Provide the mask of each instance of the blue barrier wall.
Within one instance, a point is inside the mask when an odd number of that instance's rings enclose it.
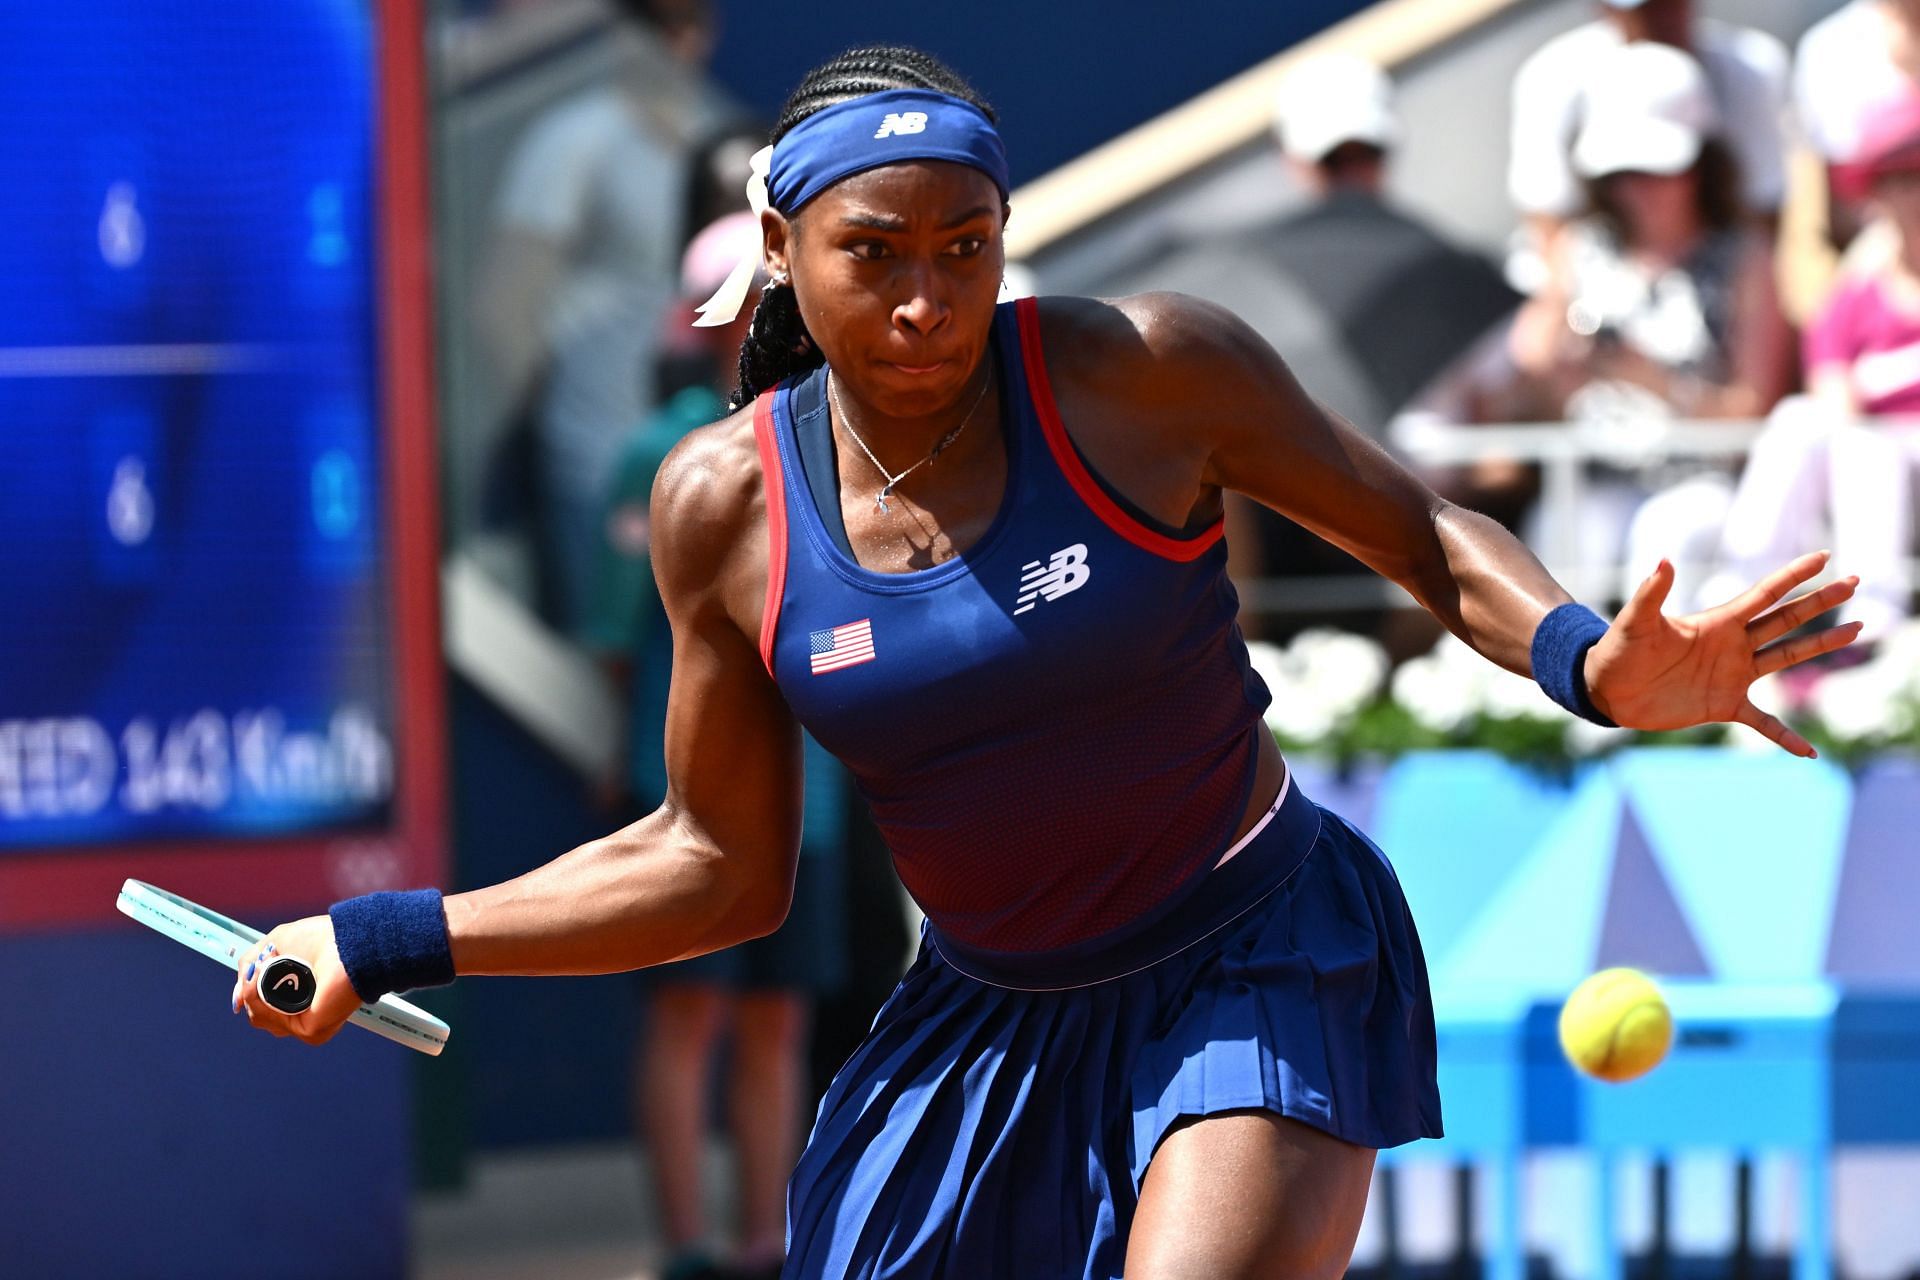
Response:
[[[1485,985],[1517,996],[1559,997],[1596,967],[1630,963],[1666,976],[1757,980],[1818,978],[1920,987],[1920,940],[1902,906],[1920,902],[1920,865],[1909,835],[1920,815],[1920,762],[1890,758],[1854,775],[1829,764],[1727,752],[1650,749],[1562,778],[1475,752],[1432,753],[1338,775],[1305,759],[1294,763],[1305,793],[1367,829],[1390,855],[1409,895],[1437,986]],[[490,980],[460,984],[453,1021],[470,1104],[468,1133],[480,1148],[618,1139],[628,1134],[628,1048],[638,1022],[635,979],[615,978]],[[457,785],[461,887],[510,877],[601,831],[580,800],[580,783],[510,731],[484,699],[456,681],[452,700],[461,759]]]
[[[0,937],[0,1274],[46,1280],[201,1280],[208,1275],[257,1273],[289,1278],[383,1280],[406,1273],[411,1134],[408,1082],[413,1053],[351,1028],[320,1051],[255,1032],[227,1008],[232,978],[215,963],[148,931],[129,927],[53,936]]]
[[[1563,778],[1474,752],[1424,754],[1341,779],[1303,760],[1295,766],[1308,795],[1373,811],[1367,828],[1393,861],[1415,912],[1436,990],[1496,989],[1559,996],[1597,968],[1631,964],[1666,976],[1766,983],[1832,978],[1846,983],[1920,988],[1920,932],[1912,928],[1912,905],[1920,900],[1920,864],[1912,835],[1920,812],[1920,760],[1892,756],[1853,773],[1825,761],[1707,749],[1649,748],[1620,754]]]

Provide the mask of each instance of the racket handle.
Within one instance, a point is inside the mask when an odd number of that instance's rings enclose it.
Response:
[[[317,986],[311,967],[304,961],[289,956],[276,956],[267,963],[257,978],[257,985],[262,997],[268,1005],[284,1013],[296,1015],[311,1007]]]

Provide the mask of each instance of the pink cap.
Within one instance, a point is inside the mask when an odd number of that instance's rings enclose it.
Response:
[[[1843,193],[1855,199],[1862,199],[1869,195],[1875,179],[1889,173],[1920,170],[1920,93],[1910,91],[1877,104],[1868,112],[1852,162],[1834,166],[1835,183]]]
[[[715,292],[741,262],[749,258],[757,262],[761,252],[762,236],[759,218],[746,210],[721,217],[700,230],[688,245],[682,257],[679,285],[684,296],[703,300]]]

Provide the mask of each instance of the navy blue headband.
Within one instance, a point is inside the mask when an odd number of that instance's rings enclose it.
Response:
[[[823,109],[795,126],[774,146],[768,176],[769,204],[790,216],[835,183],[866,170],[904,161],[937,160],[969,165],[991,177],[1004,198],[1011,192],[1004,145],[992,122],[975,105],[949,95],[921,89],[900,89],[862,96]]]

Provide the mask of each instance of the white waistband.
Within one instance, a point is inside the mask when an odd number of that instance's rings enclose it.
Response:
[[[1215,862],[1214,870],[1224,865],[1250,844],[1275,817],[1290,792],[1291,784],[1291,770],[1290,767],[1271,806],[1257,822]]]

